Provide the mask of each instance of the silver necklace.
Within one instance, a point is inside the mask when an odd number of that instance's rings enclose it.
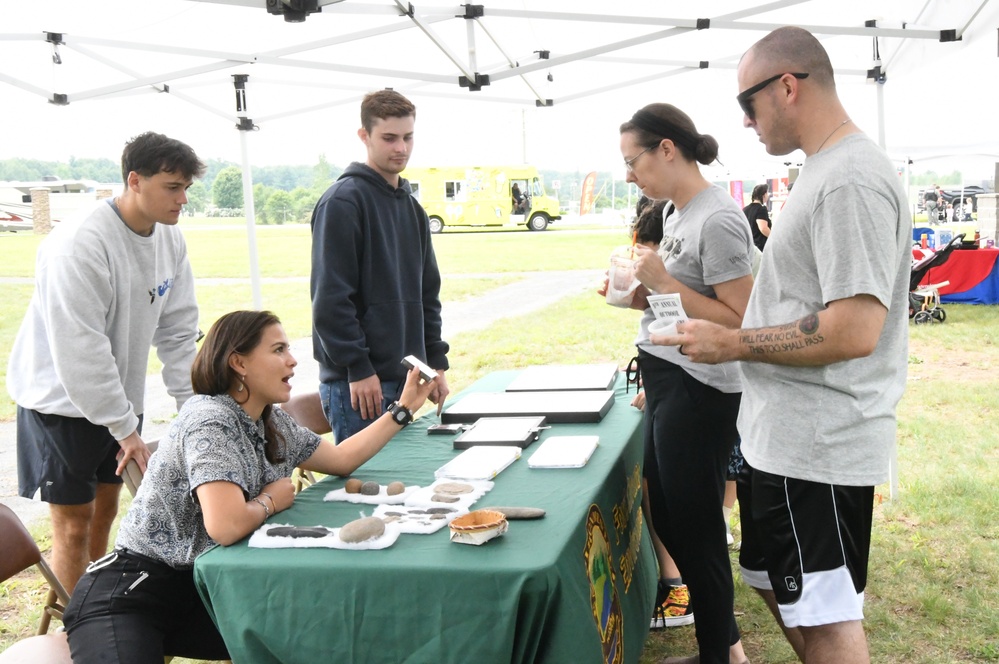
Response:
[[[823,141],[820,145],[816,152],[817,153],[822,150],[827,141],[843,126],[850,122],[850,118],[848,118],[835,127],[830,133]]]

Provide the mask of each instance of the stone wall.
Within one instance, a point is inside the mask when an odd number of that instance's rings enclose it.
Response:
[[[32,204],[33,226],[33,232],[36,234],[48,234],[51,230],[50,190],[46,188],[40,187],[30,190]]]

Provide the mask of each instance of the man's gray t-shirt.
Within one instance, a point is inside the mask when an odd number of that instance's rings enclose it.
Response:
[[[795,367],[743,361],[743,394],[739,420],[743,454],[754,468],[779,475],[838,485],[871,486],[887,480],[889,453],[896,436],[896,407],[905,386],[907,364],[908,290],[911,265],[911,219],[905,195],[895,169],[882,150],[863,134],[853,134],[808,158],[768,242],[742,327],[746,329],[779,326],[818,312],[833,301],[861,294],[872,295],[890,309],[875,350],[870,356],[817,367]]]

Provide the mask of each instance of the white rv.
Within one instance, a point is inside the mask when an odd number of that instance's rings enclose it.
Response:
[[[21,182],[0,181],[0,230],[19,230],[31,228],[33,217],[31,189],[46,188],[50,193],[49,202],[51,221],[58,222],[95,201],[99,188],[120,187],[120,185],[102,185],[90,180],[64,180],[51,177],[46,177],[39,181]]]

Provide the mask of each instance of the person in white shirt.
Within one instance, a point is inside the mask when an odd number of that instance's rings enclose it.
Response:
[[[122,154],[123,193],[118,197],[101,201],[83,215],[58,224],[39,247],[36,261],[35,290],[12,350],[8,372],[8,390],[16,403],[19,493],[28,499],[40,491],[40,499],[49,503],[53,534],[52,567],[63,585],[71,592],[89,561],[105,555],[111,526],[116,516],[124,466],[133,458],[144,471],[150,453],[140,434],[149,350],[154,345],[163,365],[163,379],[178,408],[192,395],[190,371],[199,335],[193,277],[183,236],[176,227],[193,180],[204,173],[205,166],[187,144],[150,131],[131,139]]]

